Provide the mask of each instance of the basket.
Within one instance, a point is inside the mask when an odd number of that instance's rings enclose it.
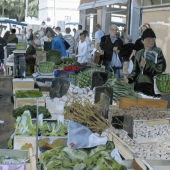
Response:
[[[46,73],[50,73],[54,71],[55,62],[54,64],[54,62],[41,62],[37,64],[39,69],[39,72]]]
[[[156,76],[156,83],[157,87],[160,92],[169,93],[170,91],[170,74],[160,74]]]
[[[61,62],[61,58],[60,51],[58,50],[51,50],[47,52],[46,55],[46,61],[53,62],[56,64],[60,64]]]
[[[26,50],[27,46],[26,43],[19,43],[17,44],[16,45],[16,49],[19,50]]]

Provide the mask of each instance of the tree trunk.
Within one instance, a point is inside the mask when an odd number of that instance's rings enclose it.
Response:
[[[4,17],[4,12],[5,8],[4,4],[2,4],[2,17]]]

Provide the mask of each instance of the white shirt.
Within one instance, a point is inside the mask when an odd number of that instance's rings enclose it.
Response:
[[[79,41],[78,44],[78,55],[75,56],[78,57],[77,62],[82,63],[86,63],[88,61],[87,56],[88,47],[86,41],[83,42]]]
[[[90,49],[91,51],[91,39],[90,38],[86,36],[86,39],[85,40],[87,44],[87,58],[91,58]]]
[[[40,25],[39,30],[41,30],[41,28],[45,28],[46,30],[47,26],[48,25]]]
[[[100,43],[101,41],[101,37],[105,36],[104,35],[104,32],[103,31],[99,29],[99,30],[95,32],[95,39],[97,39],[97,43]]]
[[[77,30],[75,36],[75,37],[78,42],[80,39],[80,33],[84,31],[82,30]]]

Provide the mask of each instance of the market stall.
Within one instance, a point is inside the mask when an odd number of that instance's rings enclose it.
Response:
[[[33,161],[34,166],[31,170],[40,169],[44,170],[49,169],[65,169],[76,170],[85,169],[90,170],[95,168],[99,170],[108,169],[123,169],[145,170],[150,167],[158,167],[163,165],[161,161],[165,162],[164,169],[169,168],[168,159],[169,161],[169,112],[167,109],[168,101],[157,97],[149,96],[134,91],[130,85],[122,79],[118,79],[116,75],[112,72],[108,72],[89,63],[85,66],[81,65],[75,65],[73,59],[67,58],[58,58],[58,51],[45,52],[39,48],[40,57],[37,61],[37,66],[34,73],[31,78],[27,76],[22,78],[13,78],[14,109],[12,115],[16,120],[15,129],[8,142],[8,148],[21,151],[24,150],[31,152],[32,157],[30,159],[34,157],[35,161]],[[169,93],[169,87],[163,89],[158,79],[157,88],[161,94],[165,94]],[[163,78],[162,81],[169,81]]]

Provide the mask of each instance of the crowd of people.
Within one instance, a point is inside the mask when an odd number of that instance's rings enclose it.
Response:
[[[148,95],[155,96],[153,85],[154,87],[154,82],[153,77],[158,74],[164,72],[166,68],[166,62],[161,49],[156,46],[156,36],[149,24],[145,23],[139,29],[139,33],[140,37],[134,43],[131,35],[125,35],[123,40],[118,34],[119,30],[117,25],[113,24],[109,26],[109,33],[107,36],[101,28],[101,24],[96,24],[96,30],[94,35],[95,41],[95,49],[100,55],[100,59],[96,66],[104,65],[106,71],[112,71],[120,78],[123,74],[124,80],[130,83],[135,83],[134,89],[137,91],[140,91]],[[93,62],[93,57],[91,50],[92,41],[89,36],[88,31],[82,29],[82,25],[78,25],[77,31],[75,28],[72,30],[69,27],[65,28],[65,34],[61,33],[61,29],[59,26],[51,28],[52,27],[47,27],[46,23],[42,22],[41,27],[40,25],[39,30],[34,33],[32,29],[29,29],[28,32],[27,41],[29,45],[26,52],[26,61],[27,65],[32,67],[35,65],[36,55],[36,48],[39,46],[43,46],[45,41],[51,41],[51,50],[60,50],[61,57],[74,58],[76,63],[80,64],[85,65],[89,62]],[[6,32],[3,38],[4,42],[3,43],[1,38],[0,41],[0,52],[2,52],[1,46],[3,46],[7,43],[12,42],[19,43],[15,35],[15,29],[12,29],[11,32]],[[74,35],[70,32],[73,31]]]

